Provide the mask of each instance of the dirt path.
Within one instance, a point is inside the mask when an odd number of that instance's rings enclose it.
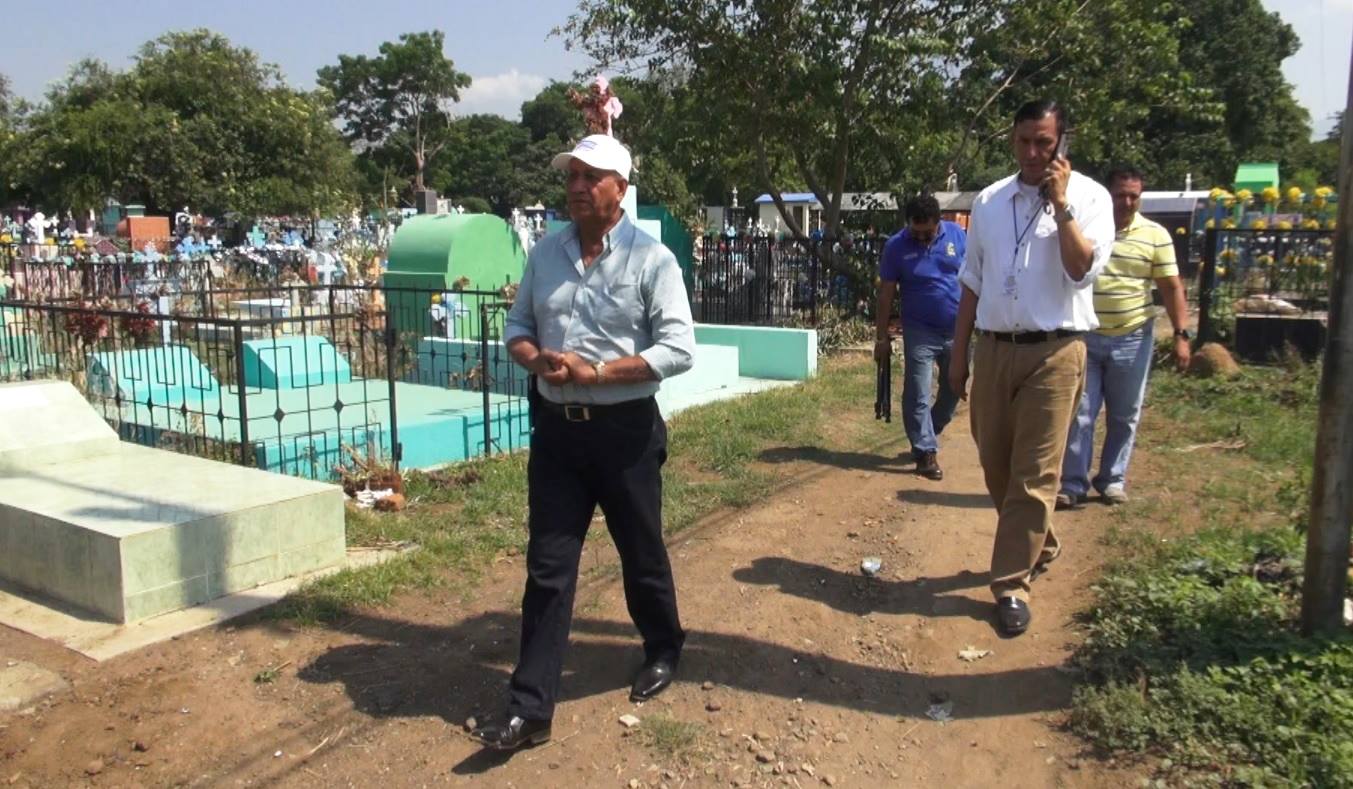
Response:
[[[73,690],[20,713],[0,714],[0,786],[246,785],[395,787],[469,783],[496,786],[994,786],[1089,786],[1129,784],[1136,777],[1083,755],[1079,741],[1060,731],[1073,684],[1062,666],[1076,637],[1069,623],[1094,576],[1110,511],[1096,505],[1060,518],[1067,552],[1034,586],[1033,627],[1020,639],[1002,640],[993,629],[985,575],[994,523],[962,411],[945,438],[943,483],[920,480],[897,458],[902,440],[871,455],[783,447],[764,456],[801,479],[760,506],[708,521],[674,541],[673,556],[688,639],[679,682],[657,701],[638,708],[627,701],[628,682],[642,655],[627,616],[610,546],[588,549],[589,579],[579,593],[564,690],[551,744],[504,759],[480,753],[461,730],[467,716],[498,709],[515,653],[522,560],[504,557],[469,600],[419,591],[326,628],[295,628],[259,620],[195,634],[99,665],[17,632],[0,628],[0,658],[29,660],[62,673]],[[953,721],[938,723],[925,716],[933,701],[951,701]],[[884,560],[879,578],[862,577],[859,560],[872,554]],[[960,660],[958,652],[969,646],[992,653],[972,663]],[[646,720],[631,731],[617,721],[627,712]],[[1135,473],[1150,477],[1150,457],[1139,458]]]

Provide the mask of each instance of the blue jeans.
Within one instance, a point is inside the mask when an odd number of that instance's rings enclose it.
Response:
[[[904,367],[902,414],[905,431],[914,452],[935,452],[938,448],[937,437],[951,420],[959,399],[950,389],[947,383],[953,340],[951,335],[921,326],[903,325]],[[940,380],[939,393],[932,407],[931,398],[933,374],[936,364],[939,368]]]
[[[1084,497],[1092,486],[1101,493],[1110,486],[1123,486],[1135,439],[1153,352],[1153,321],[1149,320],[1141,328],[1123,336],[1105,336],[1094,332],[1086,333],[1087,367],[1085,389],[1074,421],[1068,435],[1068,443],[1063,462],[1060,489],[1065,494]],[[1098,473],[1092,481],[1089,476],[1093,460],[1094,426],[1102,404],[1106,411],[1106,435]]]

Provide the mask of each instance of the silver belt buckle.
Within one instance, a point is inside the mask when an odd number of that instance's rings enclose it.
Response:
[[[566,421],[575,422],[581,422],[590,421],[590,410],[587,406],[570,404],[564,405],[564,416]]]

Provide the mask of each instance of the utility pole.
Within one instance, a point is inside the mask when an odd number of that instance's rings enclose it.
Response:
[[[1307,634],[1331,634],[1343,629],[1343,610],[1349,564],[1350,524],[1353,519],[1353,273],[1349,272],[1353,264],[1353,124],[1345,122],[1342,136],[1338,188],[1338,205],[1327,339],[1321,385],[1302,605],[1302,631]],[[1345,118],[1353,117],[1353,65],[1351,61]]]

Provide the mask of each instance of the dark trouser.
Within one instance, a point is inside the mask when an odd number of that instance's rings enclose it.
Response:
[[[529,719],[552,718],[569,634],[582,545],[596,506],[600,505],[620,557],[628,610],[642,637],[647,659],[678,658],[685,636],[678,618],[675,588],[661,528],[661,467],[667,458],[667,430],[656,403],[651,399],[593,412],[590,421],[570,422],[554,410],[537,409],[528,465],[529,503],[529,535],[526,588],[523,600],[520,658],[511,680],[509,714]]]

